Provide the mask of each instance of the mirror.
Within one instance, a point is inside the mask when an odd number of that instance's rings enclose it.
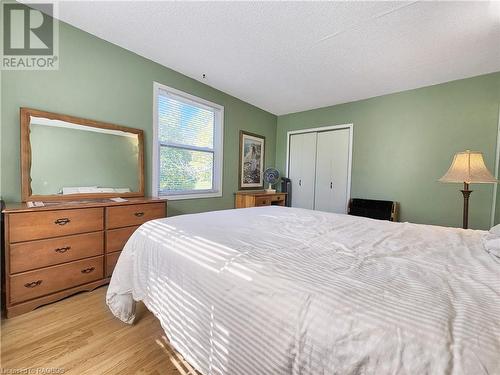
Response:
[[[143,130],[110,124],[64,115],[30,109],[21,108],[22,193],[23,201],[62,200],[80,198],[100,198],[144,196],[143,153]]]

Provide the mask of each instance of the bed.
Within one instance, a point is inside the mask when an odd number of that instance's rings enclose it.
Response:
[[[142,301],[159,320],[172,345],[202,375],[222,374],[500,374],[500,259],[484,247],[488,232],[406,223],[399,223],[292,208],[270,206],[186,215],[151,221],[141,226],[131,237],[120,256],[107,292],[107,304],[115,316],[129,324],[135,319],[135,301]]]

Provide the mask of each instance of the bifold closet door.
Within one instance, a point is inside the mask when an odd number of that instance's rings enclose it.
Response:
[[[319,132],[317,137],[316,174],[315,197],[314,209],[324,211],[338,213],[347,213],[349,160],[350,154],[349,150],[350,144],[349,140],[350,132],[349,128],[331,131]]]
[[[314,209],[315,170],[316,158],[316,133],[305,133],[290,136],[289,153],[289,176],[292,186],[292,207],[304,208],[309,209]]]

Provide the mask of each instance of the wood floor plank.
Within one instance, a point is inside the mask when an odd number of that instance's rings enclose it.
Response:
[[[171,347],[157,319],[142,305],[138,305],[138,319],[134,325],[128,325],[121,322],[111,314],[105,304],[106,285],[93,291],[80,294],[40,308],[20,316],[9,319],[3,319],[1,323],[1,348],[0,367],[4,372],[8,369],[34,369],[41,368],[64,369],[64,374],[77,375],[153,374],[162,375],[199,375],[196,371]]]

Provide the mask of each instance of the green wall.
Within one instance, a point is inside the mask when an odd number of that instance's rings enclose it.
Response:
[[[153,105],[153,80],[225,106],[224,138],[223,197],[169,202],[169,215],[234,207],[234,193],[237,189],[239,134],[240,129],[266,136],[266,166],[273,166],[275,161],[276,116],[190,78],[64,23],[60,23],[60,66],[58,71],[3,71],[1,78],[1,154],[0,191],[5,201],[20,201],[20,162],[19,107],[29,107],[143,129],[145,133],[146,191],[151,193],[151,172]]]
[[[461,186],[457,184],[444,184],[436,181],[447,171],[455,152],[467,149],[482,151],[488,168],[493,172],[500,99],[500,72],[491,74],[354,102],[285,115],[278,117],[276,156],[277,167],[283,172],[285,168],[287,131],[339,124],[354,123],[352,178],[351,197],[393,200],[401,203],[401,221],[452,226],[461,226],[463,197],[459,191]],[[493,185],[472,185],[470,216],[470,228],[489,228]]]

